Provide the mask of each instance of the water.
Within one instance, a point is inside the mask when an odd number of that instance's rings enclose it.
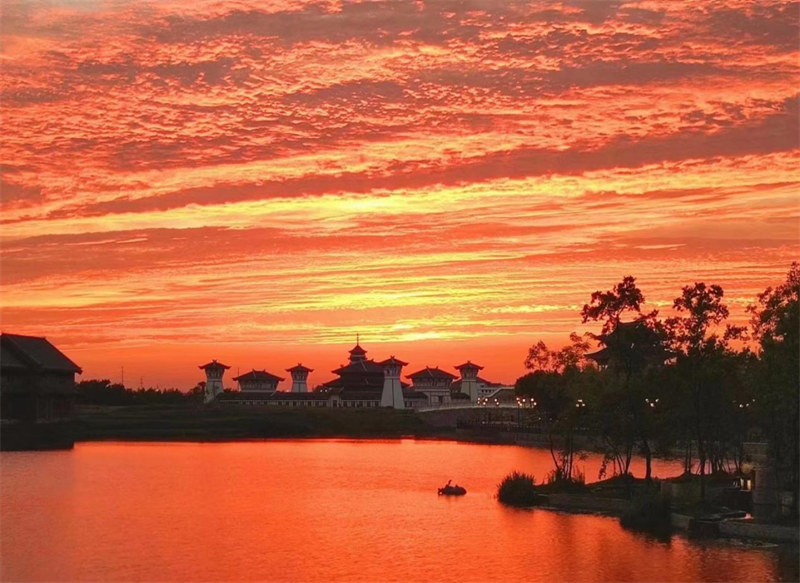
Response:
[[[675,535],[667,543],[623,530],[614,518],[539,510],[523,511],[504,508],[493,498],[497,482],[510,470],[526,470],[542,478],[551,466],[549,451],[529,448],[426,441],[335,441],[324,440],[188,444],[176,443],[142,444],[104,443],[80,444],[70,452],[3,453],[0,457],[0,578],[4,581],[658,581],[763,581],[797,579],[797,565],[789,553],[713,542],[700,544]],[[470,491],[464,498],[437,497],[435,489],[451,477]],[[596,479],[600,458],[594,455],[582,463],[588,480]],[[678,474],[681,464],[655,462],[656,476]]]

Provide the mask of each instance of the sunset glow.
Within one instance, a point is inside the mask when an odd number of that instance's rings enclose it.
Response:
[[[527,347],[539,338],[557,347],[574,331],[595,330],[580,323],[580,309],[592,293],[634,274],[651,307],[667,313],[681,286],[697,281],[723,285],[733,322],[741,322],[758,292],[783,280],[792,260],[800,257],[800,179],[798,5],[788,1],[637,1],[633,2],[391,1],[63,1],[4,0],[0,6],[1,198],[0,262],[2,331],[47,336],[84,368],[84,378],[120,378],[123,365],[127,384],[191,386],[203,378],[196,366],[215,357],[237,369],[284,370],[300,361],[313,368],[310,385],[329,380],[359,333],[370,357],[399,356],[414,369],[428,365],[447,368],[469,359],[485,365],[487,379],[512,383],[522,372]]]

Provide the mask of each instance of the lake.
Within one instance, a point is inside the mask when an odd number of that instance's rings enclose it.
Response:
[[[67,452],[0,453],[0,578],[4,581],[674,581],[770,581],[798,579],[797,560],[791,550],[719,542],[696,542],[677,535],[665,541],[626,531],[611,517],[504,508],[494,498],[497,483],[512,469],[533,473],[540,482],[553,465],[546,449],[415,440],[374,441],[300,440],[221,443],[84,443]],[[463,498],[438,497],[435,490],[449,479],[468,488]],[[654,461],[654,474],[663,477],[681,473],[681,462]],[[588,481],[595,481],[602,457],[593,455],[581,463]],[[638,459],[633,470],[642,476],[643,464]]]

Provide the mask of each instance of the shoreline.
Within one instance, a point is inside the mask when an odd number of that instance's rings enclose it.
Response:
[[[137,406],[81,411],[69,422],[44,424],[2,423],[2,451],[70,450],[77,444],[106,443],[134,444],[179,443],[189,444],[244,443],[294,441],[336,441],[357,442],[406,440],[505,446],[512,445],[528,448],[547,449],[546,445],[511,434],[480,435],[473,431],[430,425],[417,415],[381,409],[342,410],[287,408],[274,407],[246,409]],[[549,511],[618,517],[632,504],[628,499],[593,494],[589,491],[571,493],[551,491],[546,494],[548,500],[536,508]],[[740,536],[730,536],[722,529],[713,540],[731,539],[798,546],[797,540],[776,540],[768,534],[759,532],[762,525],[740,520],[730,530]],[[587,450],[599,453],[587,442]]]

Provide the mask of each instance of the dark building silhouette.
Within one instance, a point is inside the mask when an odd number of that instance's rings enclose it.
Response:
[[[66,418],[71,415],[76,397],[75,374],[82,374],[82,369],[67,357],[45,338],[2,333],[0,337],[0,413],[3,419],[10,419],[41,422]]]
[[[629,322],[619,322],[613,331],[601,334],[596,337],[602,348],[594,352],[585,354],[586,358],[595,362],[599,367],[604,368],[614,364],[626,367],[639,367],[649,364],[661,364],[674,358],[675,354],[665,348],[661,339],[656,331],[647,326],[646,322],[640,319]]]
[[[260,392],[273,393],[277,391],[278,383],[282,382],[285,378],[270,373],[265,370],[254,370],[233,378],[233,381],[238,383],[241,391],[246,392]]]
[[[393,357],[387,361],[376,362],[372,359],[366,359],[367,351],[357,342],[356,346],[349,351],[349,363],[332,371],[338,378],[321,384],[320,391],[330,394],[334,397],[335,406],[356,407],[380,407],[386,379],[386,365],[392,360],[399,362]],[[408,383],[399,381],[399,376],[397,381],[402,392],[403,403],[405,408],[411,408],[426,404],[428,399],[427,395],[413,391]]]
[[[414,390],[423,393],[427,395],[431,404],[450,404],[453,400],[451,392],[451,387],[453,383],[458,377],[437,367],[433,368],[426,366],[425,368],[405,376],[412,381]]]

